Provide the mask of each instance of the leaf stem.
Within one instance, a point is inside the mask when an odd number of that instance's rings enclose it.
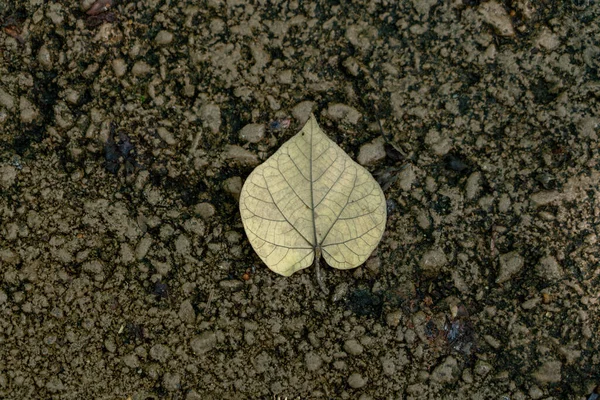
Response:
[[[329,290],[326,286],[323,275],[322,275],[320,262],[321,254],[321,249],[319,245],[315,250],[315,256],[314,265],[316,273],[316,276],[317,282],[321,290],[325,295],[329,295]]]

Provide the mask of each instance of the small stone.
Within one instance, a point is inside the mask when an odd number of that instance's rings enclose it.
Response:
[[[52,60],[50,52],[45,44],[39,49],[37,59],[39,63],[44,69],[48,70],[52,68]]]
[[[201,237],[205,235],[206,229],[206,224],[201,220],[197,218],[191,218],[185,222],[183,226],[186,231]]]
[[[202,219],[207,220],[211,218],[216,212],[216,211],[215,207],[211,204],[207,202],[202,202],[204,203],[198,203],[195,207],[195,213],[199,215]]]
[[[20,112],[21,122],[28,124],[33,122],[39,116],[39,112],[35,106],[25,97],[21,96],[19,100],[19,104]]]
[[[395,374],[396,370],[395,364],[393,358],[383,357],[381,357],[380,360],[382,367],[383,372],[385,375],[392,376]]]
[[[524,301],[521,305],[522,308],[526,310],[530,310],[536,307],[542,299],[540,298],[542,297],[534,297],[534,298]]]
[[[191,324],[195,322],[196,315],[193,307],[190,300],[184,300],[180,305],[178,315],[181,321],[188,324]]]
[[[360,355],[364,350],[363,346],[355,339],[346,340],[343,347],[345,352],[352,355]]]
[[[500,255],[500,262],[499,273],[495,283],[501,284],[509,280],[521,270],[524,265],[524,259],[518,252],[514,251]]]
[[[402,314],[401,311],[395,310],[397,311],[392,311],[387,314],[386,315],[386,322],[388,326],[392,327],[396,327],[399,325],[401,318]]]
[[[167,391],[172,392],[179,390],[181,387],[181,377],[178,373],[174,373],[166,372],[163,377],[163,386]]]
[[[142,76],[148,74],[151,70],[151,69],[150,65],[143,61],[139,61],[134,64],[134,65],[132,69],[132,74],[135,76]]]
[[[185,398],[185,400],[202,400],[205,398],[199,394],[194,390],[193,389],[189,391]]]
[[[221,125],[221,112],[219,106],[211,103],[212,104],[205,104],[200,107],[199,114],[200,119],[202,120],[204,125],[210,129],[212,133],[218,133]]]
[[[491,364],[487,362],[482,360],[478,360],[475,365],[474,370],[475,374],[479,375],[480,376],[484,376],[488,374],[493,368]]]
[[[367,379],[363,378],[361,374],[357,373],[352,373],[348,379],[348,383],[350,387],[356,389],[364,387],[367,383]]]
[[[122,357],[122,362],[128,367],[134,369],[139,367],[140,365],[138,357],[136,354],[131,353]]]
[[[557,48],[560,44],[558,36],[550,31],[547,27],[543,27],[540,32],[538,36],[534,41],[534,45],[539,48],[542,48],[546,50],[553,50]]]
[[[11,95],[2,89],[0,87],[0,105],[5,107],[9,110],[12,110],[15,104],[14,99]]]
[[[177,142],[173,136],[167,129],[163,127],[160,127],[156,129],[159,136],[163,141],[169,145],[175,145],[178,143]]]
[[[216,346],[217,342],[216,334],[211,331],[206,331],[199,335],[198,335],[191,339],[190,344],[192,351],[197,355],[201,355],[211,350]]]
[[[445,360],[434,369],[430,376],[431,381],[439,383],[451,383],[456,381],[459,377],[459,370],[457,361],[453,356],[448,356]]]
[[[553,281],[561,279],[563,275],[563,271],[561,267],[557,261],[554,256],[546,256],[540,260],[536,267],[536,270],[540,278],[550,281]]]
[[[349,57],[344,60],[342,64],[351,75],[357,77],[360,71],[360,67],[357,61],[354,57]]]
[[[160,344],[156,344],[151,348],[149,353],[151,358],[162,363],[166,362],[170,357],[171,353],[168,347],[164,345]]]
[[[480,184],[481,180],[481,172],[473,172],[467,180],[465,189],[466,195],[467,200],[472,200],[476,197],[479,192],[481,188]]]
[[[411,190],[414,183],[416,179],[415,169],[411,164],[407,164],[398,174],[398,185],[400,189],[407,192]]]
[[[371,142],[361,146],[359,154],[357,160],[360,164],[364,166],[371,165],[385,158],[386,154],[384,147],[384,141],[382,137],[379,137]]]
[[[87,262],[83,264],[82,268],[83,270],[92,274],[98,274],[102,273],[103,269],[104,268],[102,263],[101,262],[97,260],[92,260],[94,261]]]
[[[242,188],[242,181],[241,177],[237,176],[236,177],[232,177],[225,180],[223,184],[223,186],[226,192],[230,193],[236,200],[239,200],[239,198]]]
[[[347,296],[349,284],[345,282],[342,282],[336,286],[332,297],[332,301],[335,302],[341,301],[343,299]]]
[[[244,285],[245,284],[241,281],[234,279],[226,279],[219,282],[219,286],[224,289],[232,291],[237,291],[242,289]]]
[[[0,185],[3,189],[7,189],[15,183],[18,171],[15,167],[9,165],[5,165],[0,167]]]
[[[507,37],[514,36],[515,32],[510,18],[503,6],[494,0],[493,0],[482,3],[478,10],[483,17],[485,21],[493,27],[499,35]]]
[[[53,393],[54,393],[65,390],[65,387],[61,380],[56,376],[52,376],[48,381],[45,386],[47,390]]]
[[[558,191],[543,191],[532,194],[530,198],[531,202],[534,207],[539,207],[547,205],[555,201],[560,197]]]
[[[115,341],[111,338],[109,338],[104,341],[104,346],[107,351],[111,353],[114,353],[116,350],[116,345]]]
[[[419,265],[423,273],[428,277],[435,277],[441,273],[442,269],[448,261],[446,256],[442,249],[436,248],[437,249],[432,249],[426,252],[421,258]]]
[[[239,135],[240,139],[252,143],[256,143],[260,141],[264,138],[265,130],[265,126],[262,124],[248,124],[240,130]]]
[[[541,399],[544,395],[544,393],[537,385],[533,385],[529,390],[529,394],[532,399],[535,400]]]
[[[563,364],[559,361],[547,361],[539,368],[532,374],[533,378],[540,384],[555,383],[560,382],[562,377],[561,370]]]
[[[135,250],[135,257],[137,260],[141,260],[146,257],[147,254],[152,244],[152,238],[149,236],[144,236],[138,243]]]
[[[305,364],[308,371],[315,371],[319,369],[322,365],[323,361],[321,357],[318,354],[314,352],[308,352],[305,357]]]
[[[353,125],[357,124],[361,116],[361,113],[353,107],[343,104],[336,103],[336,104],[330,104],[327,110],[327,114],[330,118],[334,120],[339,121]]]
[[[124,76],[127,70],[127,65],[125,61],[121,58],[117,58],[112,61],[112,65],[113,71],[115,74],[115,76],[119,78]]]
[[[253,153],[239,146],[235,145],[227,145],[223,154],[223,156],[226,160],[243,165],[251,166],[255,166],[259,164],[258,157]]]
[[[174,35],[170,32],[165,30],[162,30],[156,35],[155,40],[156,44],[161,45],[166,45],[170,44],[173,40]]]
[[[5,291],[0,290],[0,305],[1,305],[7,302],[8,297]]]
[[[293,117],[302,125],[308,120],[312,111],[315,106],[315,102],[309,101],[303,101],[294,106],[291,112]]]

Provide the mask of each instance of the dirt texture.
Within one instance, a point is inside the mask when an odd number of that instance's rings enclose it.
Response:
[[[553,1],[389,0],[344,2],[207,0],[203,1],[75,1],[7,0],[0,4],[0,399],[591,399],[600,379],[600,102],[600,6],[596,0]],[[284,279],[263,266],[244,235],[237,202],[244,178],[300,128],[312,110],[326,134],[376,176],[387,197],[388,223],[382,242],[364,266],[346,272],[324,267],[328,296],[319,289],[312,267]]]

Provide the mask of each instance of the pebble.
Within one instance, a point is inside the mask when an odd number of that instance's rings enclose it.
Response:
[[[541,384],[553,383],[557,383],[561,381],[562,375],[561,370],[563,364],[559,361],[547,361],[535,371],[532,375],[537,382]]]
[[[221,112],[219,106],[215,104],[209,103],[211,104],[205,104],[201,106],[199,112],[199,116],[205,126],[210,129],[212,133],[218,133],[221,125]]]
[[[151,70],[151,69],[150,65],[143,61],[137,61],[132,68],[132,74],[135,76],[142,76],[148,74]]]
[[[83,270],[92,274],[98,274],[102,273],[103,269],[104,268],[102,263],[101,262],[97,260],[92,260],[94,261],[87,262],[82,265]]]
[[[553,202],[559,198],[559,192],[552,190],[548,191],[542,191],[532,194],[530,198],[533,206],[536,207],[544,206]]]
[[[28,124],[33,122],[38,117],[39,113],[36,107],[25,97],[21,96],[19,100],[20,116],[22,122]]]
[[[336,302],[340,301],[345,298],[348,292],[349,285],[345,282],[341,282],[343,283],[338,284],[335,289],[332,298],[332,302]]]
[[[430,277],[434,277],[438,275],[446,264],[448,260],[445,254],[441,248],[435,248],[437,249],[432,249],[426,252],[421,258],[419,265],[421,269],[425,276]]]
[[[167,391],[172,392],[179,390],[181,386],[181,376],[177,373],[172,373],[168,372],[164,374],[163,379],[163,386]]]
[[[14,98],[8,93],[2,89],[0,87],[0,105],[3,106],[9,110],[12,110],[15,104]]]
[[[560,42],[558,36],[550,31],[547,27],[543,27],[540,31],[539,35],[534,41],[534,45],[539,48],[542,48],[548,50],[553,50],[559,46]]]
[[[407,192],[411,190],[414,183],[416,179],[415,169],[411,164],[407,164],[398,174],[398,185],[400,189]]]
[[[11,186],[16,182],[17,174],[17,169],[14,167],[9,165],[5,165],[0,167],[0,187],[7,189]]]
[[[239,200],[239,198],[242,188],[242,178],[238,176],[237,176],[226,179],[223,184],[224,190],[230,194],[237,200]]]
[[[382,137],[379,137],[371,142],[361,146],[357,160],[361,165],[366,166],[374,164],[379,161],[384,159],[386,157],[386,153],[384,147],[384,141]]]
[[[191,339],[190,344],[191,349],[196,355],[200,355],[205,353],[211,350],[216,346],[217,342],[216,334],[211,331],[206,331],[199,335],[198,335]]]
[[[475,365],[474,370],[475,374],[479,375],[480,376],[484,376],[488,374],[493,368],[491,364],[487,362],[482,360],[478,360]]]
[[[393,327],[397,327],[399,324],[402,316],[402,312],[398,310],[394,311],[392,311],[386,314],[386,322],[388,326]]]
[[[211,218],[216,212],[215,208],[212,204],[207,202],[202,202],[204,203],[198,203],[195,207],[195,213],[199,215],[202,219],[207,220]]]
[[[4,291],[0,290],[0,305],[1,305],[7,302],[8,297],[6,293]]]
[[[540,260],[536,267],[536,270],[539,276],[544,279],[549,281],[553,281],[561,279],[563,275],[563,271],[562,268],[557,261],[554,256],[546,256]]]
[[[167,129],[163,127],[160,127],[156,129],[159,136],[163,141],[169,145],[175,145],[178,143],[177,142],[173,136]]]
[[[219,286],[224,289],[232,291],[237,291],[243,288],[244,284],[243,282],[235,279],[224,279],[226,280],[222,280],[219,282]]]
[[[195,322],[196,315],[193,307],[190,300],[184,300],[180,305],[178,313],[178,315],[181,321],[188,324],[191,324]]]
[[[346,340],[343,347],[345,352],[352,355],[359,355],[363,353],[364,349],[364,347],[355,339]]]
[[[162,363],[166,362],[170,357],[171,355],[170,349],[166,346],[161,344],[157,344],[150,348],[150,349],[149,353],[151,358]]]
[[[483,17],[485,21],[493,27],[499,35],[507,37],[514,36],[515,32],[510,18],[503,6],[494,0],[485,2],[480,5],[478,10]]]
[[[246,141],[252,143],[256,143],[260,141],[264,138],[265,132],[265,126],[262,124],[248,124],[242,128],[239,133],[240,140]]]
[[[52,68],[53,64],[52,62],[52,58],[50,52],[47,47],[48,46],[43,45],[39,50],[37,57],[37,59],[39,63],[44,69],[49,70]]]
[[[300,124],[304,124],[309,118],[311,113],[315,106],[315,102],[309,101],[303,101],[294,106],[291,111],[292,115]]]
[[[476,197],[479,192],[481,188],[481,172],[473,172],[467,180],[466,185],[465,192],[466,190],[466,196],[467,200],[472,200]]]
[[[115,76],[119,78],[124,76],[127,70],[127,65],[125,61],[121,58],[117,58],[112,61],[112,65],[113,71],[115,74]]]
[[[352,373],[349,377],[347,383],[348,381],[349,386],[355,389],[361,388],[365,386],[367,383],[367,379],[363,378],[361,374],[357,373]]]
[[[452,356],[448,356],[445,360],[434,369],[430,376],[431,381],[439,383],[450,383],[455,382],[458,378],[458,364],[456,359]]]
[[[48,381],[45,386],[47,390],[54,393],[65,390],[65,387],[61,380],[56,376],[52,376]]]
[[[226,145],[225,150],[223,156],[226,160],[243,165],[251,166],[255,166],[259,164],[258,157],[253,153],[239,146],[235,145]]]
[[[339,121],[353,125],[357,124],[361,116],[361,114],[358,110],[353,107],[343,104],[337,103],[329,105],[327,110],[327,114],[330,118],[334,120]]]
[[[170,32],[165,30],[162,30],[156,35],[155,40],[156,44],[161,45],[166,45],[170,44],[173,40],[174,35]]]
[[[396,370],[395,364],[393,358],[383,357],[381,357],[380,360],[382,366],[382,370],[385,375],[393,376],[395,374]]]
[[[500,255],[500,262],[499,273],[495,283],[501,284],[509,280],[521,270],[524,265],[524,259],[518,252],[514,251]]]
[[[152,238],[149,236],[144,236],[138,243],[135,250],[135,256],[137,260],[141,260],[146,257],[147,254],[152,244]]]
[[[534,298],[524,301],[521,305],[522,308],[526,310],[530,310],[536,307],[542,299],[541,297],[534,297]]]
[[[140,365],[138,357],[136,354],[131,353],[122,357],[122,362],[128,367],[134,369],[139,367]]]
[[[322,365],[323,361],[321,357],[316,353],[311,351],[306,354],[305,359],[305,364],[308,371],[315,371],[319,369]]]

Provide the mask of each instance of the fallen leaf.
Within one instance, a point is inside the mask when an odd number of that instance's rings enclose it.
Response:
[[[245,231],[252,246],[264,263],[274,272],[287,276],[318,262],[321,255],[330,266],[339,269],[352,269],[363,263],[377,246],[385,229],[386,217],[386,202],[382,189],[368,171],[354,161],[336,144],[326,136],[312,114],[301,131],[280,147],[267,161],[255,168],[245,182],[240,195],[240,211]]]

